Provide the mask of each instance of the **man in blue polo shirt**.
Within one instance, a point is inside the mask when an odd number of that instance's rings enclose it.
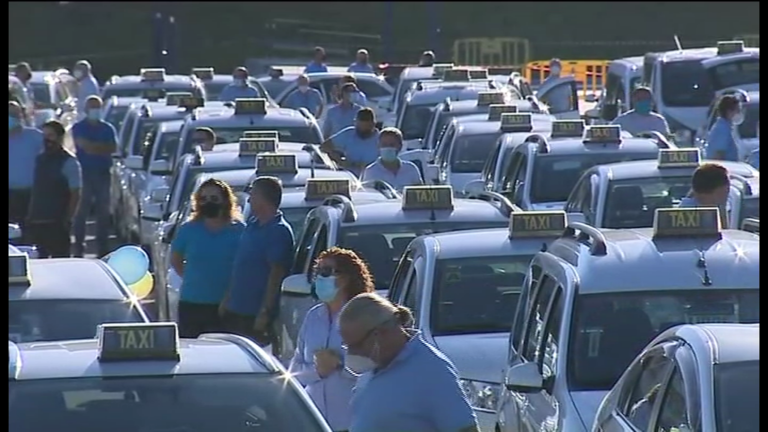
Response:
[[[92,66],[87,60],[80,60],[75,65],[73,69],[73,75],[78,83],[78,93],[77,106],[79,118],[84,119],[87,114],[86,102],[90,96],[99,96],[99,85],[92,72]]]
[[[325,65],[326,54],[324,48],[318,46],[314,48],[314,54],[313,61],[307,64],[303,72],[306,74],[310,73],[314,73],[329,72],[326,63]]]
[[[294,240],[293,230],[279,209],[282,198],[282,186],[278,178],[262,176],[257,178],[251,183],[249,200],[253,216],[249,219],[238,246],[234,259],[231,286],[221,306],[223,325],[229,332],[251,338],[262,346],[272,345],[273,353],[279,356],[279,347],[273,325],[279,313],[281,283],[292,267]]]
[[[356,62],[351,64],[348,68],[346,72],[359,73],[368,73],[372,74],[375,73],[373,68],[369,62],[369,55],[367,50],[362,48],[357,51]]]
[[[34,172],[37,156],[44,150],[44,140],[42,132],[38,129],[23,126],[23,108],[16,102],[10,101],[8,105],[9,109],[9,147],[8,151],[9,157],[9,223],[15,223],[21,225],[23,235],[29,207],[34,179]]]
[[[309,79],[306,74],[303,74],[298,77],[297,82],[298,87],[297,90],[290,94],[283,103],[283,107],[293,109],[305,108],[317,118],[318,118],[322,115],[324,104],[323,98],[320,92],[316,89],[310,87]]]
[[[415,164],[409,161],[401,160],[398,155],[402,149],[403,141],[402,134],[399,129],[393,127],[389,127],[382,130],[379,134],[379,144],[378,142],[379,157],[372,163],[365,167],[360,177],[361,181],[378,180],[384,181],[399,191],[402,191],[405,186],[412,186],[421,185],[424,183],[420,172]]]
[[[705,163],[697,168],[692,177],[692,191],[690,196],[683,198],[678,206],[682,208],[705,207],[716,207],[720,209],[720,214],[723,227],[728,228],[728,201],[730,189],[730,179],[728,170],[722,165],[714,163]]]
[[[76,123],[72,129],[72,133],[82,171],[82,192],[81,201],[74,222],[74,231],[75,241],[73,252],[74,257],[82,257],[85,249],[86,220],[93,207],[96,215],[97,232],[96,236],[98,253],[101,257],[109,252],[110,208],[111,177],[112,155],[116,150],[116,132],[113,126],[101,119],[102,99],[98,96],[89,96],[85,104],[86,118]]]
[[[357,111],[354,126],[346,127],[328,139],[321,145],[321,149],[327,153],[338,163],[355,174],[359,176],[365,167],[374,162],[378,156],[379,131],[375,128],[375,113],[369,108],[363,108]]]
[[[219,97],[219,101],[224,102],[232,102],[236,99],[241,98],[256,98],[260,97],[259,91],[248,83],[249,73],[245,67],[239,66],[233,72],[233,82],[225,87],[222,91]]]
[[[351,83],[345,83],[340,90],[340,100],[339,104],[328,109],[325,120],[323,124],[323,134],[326,139],[329,138],[343,129],[353,126],[358,111],[364,107],[354,102],[356,92],[358,91],[356,84]]]

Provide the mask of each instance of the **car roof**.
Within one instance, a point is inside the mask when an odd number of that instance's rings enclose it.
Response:
[[[456,117],[453,121],[459,123],[459,134],[462,129],[472,131],[468,133],[482,133],[488,129],[490,123],[495,129],[500,131],[500,121],[489,121],[486,114],[470,114]],[[533,133],[548,132],[552,130],[552,122],[556,119],[549,114],[537,114],[531,113],[533,130],[527,134]],[[518,132],[504,132],[507,133],[520,133]]]
[[[300,168],[312,168],[312,155],[308,152],[303,150],[308,144],[291,142],[280,141],[278,144],[278,152],[286,152],[297,155],[297,161]],[[239,143],[221,143],[214,146],[212,150],[203,153],[204,158],[208,155],[222,153],[235,153],[239,154]],[[255,164],[256,155],[245,155],[240,158],[249,158],[253,159],[253,164]],[[315,162],[315,169],[324,169],[323,163]]]
[[[275,373],[277,368],[260,361],[254,356],[247,353],[239,346],[223,339],[203,336],[197,339],[181,339],[179,345],[180,361],[156,360],[99,362],[98,358],[99,350],[97,339],[55,342],[34,342],[17,344],[21,360],[16,380],[56,379],[67,378],[153,376],[236,373]]]
[[[723,364],[747,361],[760,361],[760,324],[712,323],[714,324],[683,325],[667,330],[655,339],[659,341],[675,337],[685,340],[694,350],[697,355],[703,355],[707,357],[715,364]]]
[[[77,258],[57,258],[53,259],[29,259],[30,284],[9,284],[9,301],[26,300],[124,300],[129,298],[127,290],[119,279],[102,260]]]
[[[140,75],[133,75],[117,76],[106,84],[103,88],[110,88],[114,86],[116,88],[180,88],[185,87],[192,88],[197,87],[200,81],[188,75],[170,74],[166,74],[164,81],[143,81]]]
[[[460,199],[454,199],[454,210],[424,210],[420,209],[402,210],[402,200],[388,200],[384,202],[366,203],[354,207],[358,217],[355,222],[343,222],[344,225],[354,226],[417,222],[429,222],[434,214],[435,223],[448,222],[475,222],[479,221],[498,222],[505,224],[509,221],[496,206],[480,200]]]
[[[432,66],[416,66],[403,69],[400,76],[400,80],[418,80],[430,78],[433,76],[434,70]]]
[[[305,168],[300,168],[296,174],[292,173],[271,173],[268,175],[280,178],[283,187],[288,188],[305,185],[307,180],[311,178],[334,179],[350,179],[354,182],[357,181],[353,174],[347,171],[336,171],[318,168],[315,170],[314,177],[312,177],[310,170]],[[200,173],[196,181],[198,184],[205,180],[202,178],[215,178],[224,181],[234,188],[245,187],[258,175],[254,169],[238,169],[209,173]]]
[[[541,237],[526,237],[510,239],[508,227],[483,229],[437,233],[419,237],[413,241],[426,244],[434,241],[438,259],[446,259],[524,255],[533,255],[542,249],[543,242],[550,242],[553,238]]]
[[[758,235],[738,230],[721,230],[722,238],[698,237],[653,238],[653,228],[618,229],[599,229],[605,238],[606,253],[593,255],[588,244],[577,242],[571,236],[561,238],[552,243],[547,252],[560,257],[575,267],[579,275],[579,291],[583,294],[607,292],[627,292],[657,290],[724,289],[757,289],[755,281],[759,280],[760,243]],[[711,280],[711,287],[705,287],[702,282],[704,272],[697,266],[702,253],[705,259],[707,272]],[[659,275],[649,284],[649,275]]]
[[[275,127],[284,126],[307,126],[311,124],[311,120],[305,117],[299,111],[283,108],[267,107],[267,113],[263,115],[234,115],[234,108],[226,107],[223,106],[219,109],[214,109],[196,113],[195,117],[189,119],[190,126],[195,127],[221,127],[246,125],[257,126],[265,123]]]
[[[621,151],[629,153],[640,153],[647,152],[650,154],[657,154],[659,150],[658,146],[654,140],[643,138],[629,138],[624,136],[620,145],[614,144],[585,144],[581,138],[558,138],[554,139],[550,138],[546,141],[550,144],[547,154],[551,155],[574,154],[601,153]],[[534,143],[527,143],[537,149],[539,144]]]
[[[668,62],[676,61],[699,60],[703,60],[718,57],[741,56],[745,55],[749,56],[755,53],[759,53],[759,48],[751,48],[745,47],[743,52],[723,55],[718,56],[718,48],[714,47],[706,47],[704,48],[698,48],[678,50],[657,53],[662,60]]]
[[[406,96],[407,105],[436,105],[442,102],[447,98],[454,100],[466,100],[470,99],[476,101],[478,92],[492,90],[488,87],[487,80],[482,82],[450,83],[442,82],[429,85],[430,87],[422,90],[411,90]]]
[[[468,100],[450,101],[450,110],[447,112],[465,113],[487,113],[489,109],[489,105],[485,105],[477,106],[477,99],[473,100]],[[521,99],[511,99],[504,104],[509,105],[517,106],[518,112],[531,112],[536,111],[530,101]]]
[[[203,166],[216,168],[219,167],[232,167],[232,169],[245,168],[252,168],[256,166],[256,155],[240,155],[238,151],[234,151],[226,144],[222,145],[227,147],[218,150],[219,145],[215,145],[213,150],[203,152]],[[296,156],[298,166],[301,170],[303,168],[310,169],[312,164],[311,157],[307,152],[299,151],[285,151]],[[183,156],[192,164],[196,155],[190,153]],[[322,164],[315,164],[317,170],[322,169]],[[286,145],[285,150],[290,149]]]
[[[147,102],[147,100],[143,98],[139,97],[124,97],[112,96],[105,99],[105,105],[110,106],[122,106],[134,104],[142,104]]]
[[[306,208],[310,209],[322,205],[323,199],[317,200],[305,200],[306,186],[299,186],[301,187],[292,188],[285,190],[282,197],[281,208]],[[377,191],[366,189],[360,189],[351,191],[350,198],[353,203],[357,204],[392,201],[383,194]]]
[[[163,121],[159,123],[159,132],[161,133],[176,132],[180,132],[184,124],[184,120],[171,120],[169,121]]]
[[[345,67],[338,67],[340,70],[325,72],[312,72],[306,74],[311,82],[315,80],[330,79],[339,79],[345,76],[351,75],[358,79],[363,79],[375,81],[385,82],[384,78],[372,73],[358,72],[347,72]]]
[[[696,166],[688,167],[681,167],[659,168],[657,160],[640,160],[614,163],[596,166],[594,169],[604,172],[611,180],[620,180],[650,178],[664,176],[668,177],[679,176],[692,175],[697,168]],[[715,160],[703,160],[702,163],[716,163],[721,165],[727,169],[730,174],[735,174],[747,178],[759,177],[759,171],[747,163]]]

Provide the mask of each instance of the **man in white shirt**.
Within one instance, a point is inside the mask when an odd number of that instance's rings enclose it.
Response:
[[[402,149],[403,141],[403,136],[399,129],[393,127],[389,127],[380,131],[378,147],[379,149],[379,158],[365,168],[361,176],[361,181],[378,180],[384,181],[397,190],[402,191],[405,186],[412,186],[424,184],[421,174],[416,165],[409,161],[404,161],[399,158],[399,154]]]

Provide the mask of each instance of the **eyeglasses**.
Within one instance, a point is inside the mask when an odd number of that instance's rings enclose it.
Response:
[[[335,268],[330,266],[323,266],[321,267],[317,267],[315,271],[316,276],[329,277],[327,276],[335,275],[339,273],[338,269]]]

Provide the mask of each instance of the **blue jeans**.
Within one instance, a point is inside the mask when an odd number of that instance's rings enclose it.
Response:
[[[111,179],[110,172],[84,172],[80,204],[74,222],[74,232],[75,240],[73,256],[82,256],[85,251],[86,221],[93,207],[96,218],[97,231],[96,236],[98,255],[102,256],[109,252],[110,214],[110,205]]]

